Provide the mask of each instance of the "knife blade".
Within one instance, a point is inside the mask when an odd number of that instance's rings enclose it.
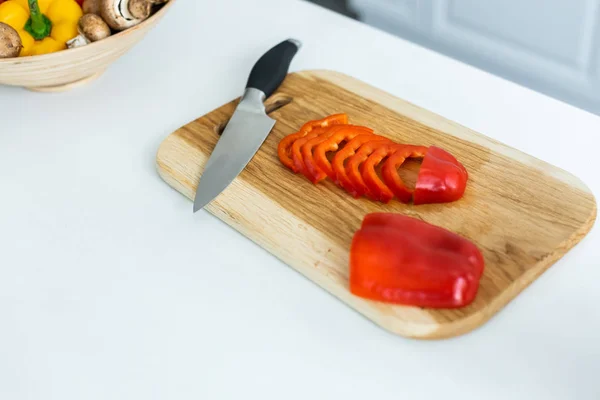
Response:
[[[227,188],[249,163],[261,146],[274,126],[276,122],[266,114],[264,102],[280,85],[287,75],[290,63],[301,46],[301,42],[295,39],[288,39],[278,44],[262,55],[254,65],[249,75],[244,92],[233,115],[227,124],[208,160],[197,187],[193,209],[194,213],[203,208]]]

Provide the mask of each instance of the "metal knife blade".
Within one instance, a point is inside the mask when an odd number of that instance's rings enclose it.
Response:
[[[276,121],[267,116],[263,101],[279,87],[287,74],[292,59],[301,46],[300,42],[294,39],[288,39],[273,47],[258,60],[252,69],[243,95],[233,115],[210,156],[197,188],[193,208],[194,213],[201,209],[209,203],[231,184],[252,159],[263,143],[274,126]]]
[[[253,88],[248,88],[245,93],[237,108],[222,134],[207,163],[197,189],[194,204],[194,212],[204,207],[218,195],[239,175],[256,153],[272,129],[276,121],[266,115],[263,102],[264,98],[263,92]]]

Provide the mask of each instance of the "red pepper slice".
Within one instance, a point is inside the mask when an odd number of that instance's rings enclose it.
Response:
[[[325,132],[316,136],[309,135],[306,137],[313,136],[308,140],[301,144],[300,155],[304,167],[302,172],[307,179],[314,183],[316,183],[325,177],[323,172],[317,169],[312,154],[312,148],[317,144],[325,140],[332,134],[340,130],[342,126],[346,127],[349,125],[337,125],[330,128]]]
[[[337,175],[333,168],[331,163],[327,157],[327,152],[336,152],[342,142],[346,142],[346,145],[353,143],[355,138],[365,136],[355,143],[360,143],[368,137],[372,138],[373,130],[369,128],[359,126],[352,130],[345,130],[337,131],[332,134],[325,140],[316,146],[314,150],[314,159],[317,166],[320,169],[332,180],[337,183]],[[354,153],[355,149],[350,149],[347,151]]]
[[[373,200],[377,200],[377,195],[371,192],[363,179],[361,166],[376,149],[390,144],[390,140],[384,141],[377,141],[375,140],[364,143],[354,155],[350,157],[346,165],[346,172],[351,183],[351,189],[347,190],[356,198],[365,195]]]
[[[385,141],[390,141],[388,139],[378,135],[359,135],[346,144],[341,150],[336,153],[332,161],[332,166],[335,176],[334,182],[349,192],[353,191],[353,186],[351,181],[346,172],[345,163],[346,160],[354,155],[357,149],[358,149],[365,143],[376,140]]]
[[[329,175],[319,167],[316,148],[313,156],[313,148],[318,147],[324,143],[330,143],[329,148],[334,142],[336,149],[342,141],[350,140],[361,134],[372,134],[373,130],[365,127],[352,125],[337,125],[328,130],[325,134],[320,135],[308,141],[302,146],[301,151],[305,167],[305,176],[314,183],[318,183]],[[322,150],[318,155],[328,163],[325,152]]]
[[[281,140],[278,145],[278,156],[281,162],[288,168],[296,172],[300,172],[295,170],[291,152],[291,147],[296,140],[305,136],[314,129],[327,127],[332,125],[343,124],[348,124],[348,116],[344,113],[339,114],[334,114],[322,119],[310,121],[303,125],[298,132],[288,135]]]
[[[355,234],[352,241],[350,253],[350,290],[353,294],[368,299],[385,302],[423,307],[442,308],[453,308],[466,306],[474,300],[484,268],[484,259],[479,249],[469,240],[445,229],[414,218],[392,213],[372,213],[365,217],[361,227]]]
[[[302,146],[312,139],[326,133],[326,132],[333,127],[328,127],[324,128],[316,128],[311,131],[304,136],[298,139],[292,144],[291,151],[293,163],[293,171],[297,173],[298,172],[305,174],[305,166],[301,151]]]
[[[413,198],[413,203],[417,205],[431,203],[440,203],[456,201],[462,197],[466,188],[468,177],[468,173],[465,167],[452,155],[439,147],[431,146],[425,155],[418,175]]]
[[[413,195],[412,191],[406,187],[398,174],[398,167],[404,163],[407,158],[423,158],[428,150],[428,148],[423,146],[405,145],[401,145],[390,148],[388,160],[383,165],[381,172],[383,180],[386,186],[381,186],[386,188],[390,192],[385,192],[383,201],[391,194],[404,203],[409,203]],[[365,181],[369,186],[378,187],[382,183],[374,172],[374,168],[370,168],[371,157],[375,157],[375,152],[369,158],[365,164]],[[369,169],[367,170],[367,163],[369,163]]]
[[[392,160],[392,156],[397,161],[401,156],[403,161],[400,164],[408,157],[423,157],[427,151],[427,147],[399,144],[387,144],[376,149],[363,164],[362,173],[363,179],[369,190],[372,194],[376,196],[380,202],[387,203],[394,197],[395,193],[389,186],[380,179],[375,169],[384,158],[390,156],[388,160]],[[402,196],[398,196],[400,201],[409,202],[413,194],[405,188],[408,193],[407,197],[405,193],[397,192]],[[394,168],[395,176],[402,182],[397,172]]]

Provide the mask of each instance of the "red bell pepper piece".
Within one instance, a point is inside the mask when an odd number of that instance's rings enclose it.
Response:
[[[279,142],[278,147],[278,156],[281,162],[288,168],[296,172],[300,172],[294,170],[294,164],[291,155],[291,147],[296,140],[305,136],[316,128],[322,128],[338,124],[347,124],[348,120],[348,116],[344,113],[334,114],[322,119],[310,121],[303,125],[298,132],[288,135]]]
[[[368,158],[364,163],[362,169],[362,173],[363,179],[369,190],[380,202],[387,203],[394,197],[395,193],[389,186],[380,179],[375,169],[384,158],[390,156],[388,161],[394,157],[394,166],[401,156],[403,161],[400,164],[408,157],[423,157],[427,151],[427,147],[390,143],[376,149]],[[409,202],[412,196],[410,192],[406,201],[407,196],[403,193],[397,192],[402,196],[398,196],[400,201]],[[399,176],[396,167],[393,174],[402,182]]]
[[[279,142],[278,155],[282,163],[295,172],[301,172],[315,184],[329,176],[337,184],[357,198],[364,195],[372,199],[388,203],[394,196],[406,204],[412,199],[415,205],[430,203],[440,203],[458,200],[464,193],[468,177],[465,167],[446,151],[435,146],[428,147],[398,144],[384,137],[374,134],[372,129],[348,124],[347,114],[333,114],[321,120],[310,121],[304,124],[299,132],[289,135]],[[396,170],[407,158],[424,158],[417,179],[414,192],[407,188]],[[387,158],[381,169],[381,179],[375,169]],[[327,156],[328,152],[336,152],[331,162]],[[345,146],[340,150],[341,142],[346,142]]]
[[[301,151],[305,167],[305,176],[314,183],[318,183],[329,175],[324,170],[319,167],[317,156],[317,149],[315,149],[315,153],[313,157],[313,148],[318,147],[324,143],[331,148],[333,144],[337,148],[342,141],[350,140],[361,134],[372,134],[373,130],[365,127],[345,124],[347,125],[337,125],[332,127],[327,132],[312,139],[302,145]],[[329,164],[323,147],[319,152],[318,155],[322,164]]]
[[[346,172],[351,183],[351,189],[347,190],[356,198],[365,195],[373,200],[379,200],[376,194],[371,192],[365,182],[362,175],[361,165],[363,164],[374,151],[381,147],[387,146],[391,141],[377,141],[375,140],[364,143],[354,155],[350,157],[346,165]]]
[[[310,134],[305,138],[309,139],[301,143],[300,148],[300,155],[303,166],[302,174],[313,183],[323,179],[322,175],[316,168],[312,154],[312,148],[317,144],[328,138],[332,134],[338,131],[343,126],[345,127],[349,125],[335,125],[315,136]]]
[[[334,182],[349,192],[353,191],[353,186],[351,181],[346,172],[345,161],[354,155],[359,148],[365,143],[376,140],[381,141],[390,141],[386,138],[378,135],[359,135],[346,144],[343,148],[336,153],[332,161],[332,166],[335,176]]]
[[[312,139],[327,132],[327,131],[333,127],[329,127],[321,128],[316,128],[311,131],[304,136],[298,139],[292,144],[291,151],[293,163],[293,171],[302,173],[302,174],[306,175],[304,162],[301,151],[302,146]]]
[[[428,148],[423,146],[404,145],[390,150],[390,155],[386,162],[382,165],[381,173],[383,180],[390,191],[400,201],[404,203],[409,203],[413,197],[413,192],[405,186],[398,173],[398,167],[404,163],[407,158],[423,158],[428,150]],[[378,176],[374,176],[373,181]],[[379,184],[376,180],[374,184]],[[385,196],[389,196],[387,192]]]
[[[474,300],[484,268],[484,259],[479,249],[469,240],[445,229],[420,220],[399,214],[385,213],[372,213],[365,217],[361,227],[355,234],[352,240],[350,255],[350,291],[357,296],[372,300],[413,306],[439,308],[453,308],[466,306]]]
[[[360,129],[353,131],[339,131],[317,146],[314,151],[314,158],[317,166],[327,174],[327,176],[337,184],[338,182],[337,175],[330,161],[327,156],[327,153],[332,152],[336,152],[342,142],[346,142],[345,150],[348,146],[348,151],[354,151],[350,145],[355,139],[362,138],[357,142],[360,143],[367,138],[372,138],[373,131],[371,128],[361,127],[357,127]]]
[[[412,202],[416,205],[431,203],[440,203],[456,201],[462,197],[466,188],[468,177],[468,173],[465,167],[452,155],[443,149],[431,145],[425,155],[418,175]]]

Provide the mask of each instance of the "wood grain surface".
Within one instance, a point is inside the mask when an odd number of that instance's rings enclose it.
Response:
[[[206,208],[210,212],[378,325],[399,335],[417,338],[443,338],[465,333],[484,323],[582,239],[591,228],[596,218],[596,199],[579,179],[562,170],[343,74],[330,71],[304,71],[288,75],[281,87],[267,102],[271,117],[277,120],[273,130],[259,151],[238,178]],[[377,133],[405,143],[440,146],[454,154],[468,169],[470,177],[464,198],[454,203],[413,206],[393,201],[386,205],[363,199],[355,199],[328,180],[315,186],[300,174],[294,174],[280,163],[276,151],[278,142],[286,135],[297,131],[304,122],[340,112],[348,113],[350,123],[372,127]],[[352,237],[365,214],[378,211],[403,213],[449,229],[473,241],[482,251],[486,265],[477,297],[471,305],[460,309],[439,310],[386,304],[362,299],[351,294],[348,289],[349,249]],[[165,139],[157,153],[157,172],[171,186],[191,200],[206,162],[218,139],[218,134],[234,110],[238,99],[180,128]],[[417,169],[413,167],[406,174],[411,181]]]

